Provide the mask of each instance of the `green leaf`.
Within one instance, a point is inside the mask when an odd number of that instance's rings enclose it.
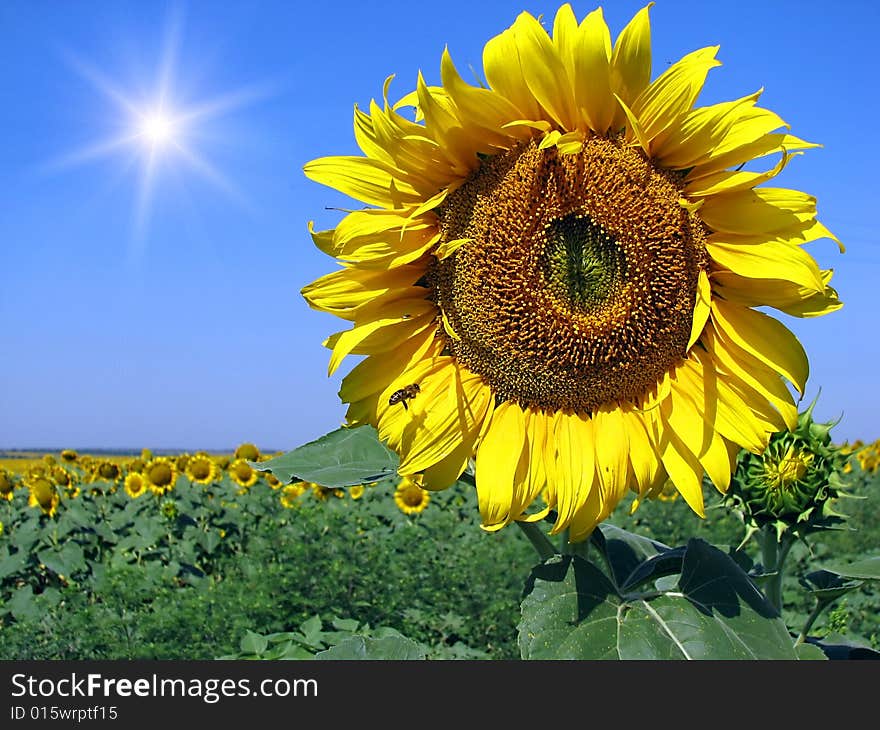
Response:
[[[823,650],[817,645],[810,643],[801,643],[796,648],[797,658],[801,660],[827,660],[828,658]]]
[[[826,570],[819,570],[810,573],[799,579],[799,583],[819,600],[825,602],[829,602],[845,594],[862,586],[864,582],[855,580],[844,580],[839,574]]]
[[[268,471],[284,483],[300,480],[316,483],[329,488],[346,487],[371,483],[396,474],[399,461],[397,455],[378,440],[377,431],[371,426],[365,425],[354,428],[340,428],[300,447],[270,460],[251,464],[257,471]]]
[[[790,635],[781,618],[740,568],[728,555],[702,540],[691,539],[686,546],[677,583],[667,589],[638,594],[621,593],[596,566],[576,556],[556,556],[534,569],[521,607],[522,617],[519,626],[519,644],[523,659],[717,659],[797,659]]]
[[[426,653],[423,647],[415,642],[401,635],[378,638],[373,638],[357,635],[344,640],[337,645],[315,654],[314,659],[321,660],[426,660]]]
[[[242,653],[246,654],[261,655],[266,649],[268,645],[268,641],[265,637],[248,630],[244,637],[240,640],[240,648]]]
[[[880,579],[880,556],[874,556],[846,564],[840,563],[834,563],[830,565],[825,565],[824,569],[844,577],[861,579],[866,580],[876,580]]]

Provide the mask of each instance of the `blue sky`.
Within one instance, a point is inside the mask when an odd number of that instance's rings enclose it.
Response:
[[[290,449],[340,425],[345,410],[336,397],[342,371],[328,379],[322,339],[344,323],[308,309],[298,290],[335,266],[311,244],[306,223],[332,228],[349,199],[304,178],[302,165],[317,156],[357,153],[352,132],[353,106],[381,96],[383,79],[394,73],[393,98],[410,91],[420,68],[430,83],[438,81],[440,55],[446,44],[463,76],[470,65],[480,70],[482,46],[524,10],[553,19],[556,3],[448,0],[444,3],[235,1],[207,2],[5,0],[0,6],[0,277],[0,318],[3,347],[0,357],[0,448],[85,448],[224,449],[249,440],[266,449]],[[879,437],[877,287],[880,259],[876,214],[877,145],[871,140],[878,109],[875,51],[880,9],[872,2],[704,2],[661,0],[652,9],[654,75],[692,49],[719,43],[722,66],[710,73],[700,104],[735,98],[764,87],[761,104],[774,110],[803,138],[825,144],[792,162],[777,182],[818,196],[820,218],[848,245],[844,256],[827,240],[809,247],[823,268],[833,267],[844,309],[821,319],[780,318],[799,336],[812,361],[807,399],[823,390],[816,413],[821,419],[844,417],[833,433],[838,440]],[[147,179],[149,147],[135,140],[106,147],[134,129],[130,109],[152,109],[165,80],[166,107],[197,112],[180,134],[189,156],[158,148]],[[602,5],[614,36],[643,3],[626,0]],[[578,18],[596,5],[575,2]]]

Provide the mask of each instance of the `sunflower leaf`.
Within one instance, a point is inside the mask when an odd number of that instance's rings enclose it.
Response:
[[[330,488],[341,488],[371,483],[396,475],[399,460],[396,454],[379,441],[376,430],[372,426],[365,425],[352,428],[340,428],[282,455],[267,461],[251,463],[252,467],[259,471],[268,471],[284,483],[296,481],[306,481]]]
[[[685,547],[677,580],[668,578],[655,583],[656,590],[635,595],[622,594],[595,565],[574,555],[555,556],[533,570],[521,608],[522,616],[519,626],[519,644],[523,659],[661,659],[797,659],[789,632],[781,618],[738,565],[728,555],[704,541],[692,538]]]

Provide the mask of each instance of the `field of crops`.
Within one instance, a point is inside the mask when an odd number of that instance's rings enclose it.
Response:
[[[519,531],[481,532],[473,489],[464,483],[435,494],[390,479],[343,491],[302,482],[287,484],[253,466],[268,457],[245,443],[231,455],[190,454],[101,457],[65,451],[5,460],[0,475],[0,658],[106,659],[111,658],[200,659],[244,656],[306,658],[339,645],[352,636],[404,635],[418,644],[427,658],[519,659],[516,639],[524,577],[536,559]],[[877,445],[855,444],[846,469],[853,498],[840,508],[850,516],[845,530],[825,531],[807,546],[797,543],[791,552],[795,564],[784,586],[784,612],[793,618],[809,610],[809,596],[800,582],[808,563],[880,555]],[[717,546],[736,546],[745,534],[740,519],[718,506],[702,521],[671,491],[630,514],[623,507],[610,522],[673,546],[697,535]],[[813,626],[815,636],[843,636],[867,647],[880,648],[876,584],[867,582],[844,597]]]

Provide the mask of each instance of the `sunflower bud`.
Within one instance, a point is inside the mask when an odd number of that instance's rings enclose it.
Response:
[[[774,433],[762,454],[742,452],[729,490],[724,499],[725,504],[740,513],[750,532],[774,524],[778,537],[787,530],[801,535],[837,525],[847,517],[834,511],[835,500],[845,496],[843,475],[847,457],[844,449],[832,444],[830,431],[836,422],[818,423],[812,419],[815,400],[807,410],[799,414],[796,429]]]

